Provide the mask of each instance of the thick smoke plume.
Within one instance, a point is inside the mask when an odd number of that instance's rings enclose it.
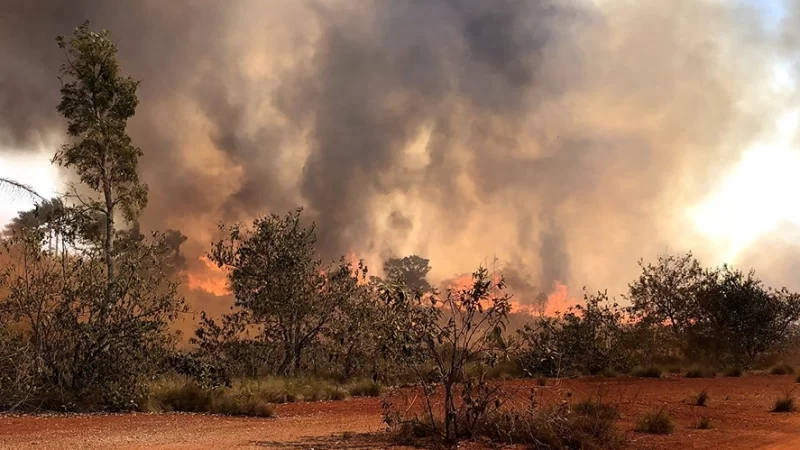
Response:
[[[561,283],[620,292],[636,271],[636,260],[668,250],[714,255],[689,229],[684,214],[752,143],[771,130],[765,118],[780,116],[788,100],[770,86],[775,61],[794,52],[799,42],[788,34],[763,28],[756,11],[735,2],[690,0],[650,1],[483,0],[235,1],[144,0],[136,2],[3,0],[0,13],[0,152],[25,151],[62,138],[64,126],[55,110],[59,95],[56,75],[62,56],[53,41],[88,18],[94,27],[111,29],[119,44],[123,69],[142,81],[139,108],[130,130],[135,142],[146,152],[140,170],[151,191],[144,226],[179,229],[190,238],[184,250],[193,262],[206,250],[219,222],[243,220],[269,212],[283,213],[301,204],[319,226],[322,249],[327,258],[354,252],[377,269],[386,257],[418,253],[432,260],[434,280],[467,272],[482,262],[500,258],[513,288],[531,302]],[[192,270],[207,269],[197,260]],[[199,306],[214,301],[209,293]]]

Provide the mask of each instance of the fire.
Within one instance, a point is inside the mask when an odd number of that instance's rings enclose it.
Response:
[[[201,290],[217,296],[225,296],[230,294],[228,287],[227,280],[228,272],[224,268],[220,268],[205,256],[201,256],[199,260],[202,264],[198,269],[188,273],[187,283],[189,288],[195,290]]]
[[[558,313],[562,313],[566,312],[568,308],[578,303],[575,299],[570,296],[568,288],[566,285],[557,281],[554,284],[554,290],[548,295],[544,311],[545,316],[554,316]]]

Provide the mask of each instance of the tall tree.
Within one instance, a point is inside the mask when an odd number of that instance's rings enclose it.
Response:
[[[424,292],[428,292],[432,289],[426,278],[431,269],[429,260],[416,255],[412,255],[401,258],[391,258],[384,262],[384,272],[389,283],[403,283],[411,292],[419,290]]]
[[[230,238],[214,243],[209,258],[220,266],[229,269],[229,280],[243,324],[259,326],[262,340],[278,343],[283,353],[277,372],[281,375],[291,375],[300,369],[303,353],[318,337],[325,333],[344,303],[354,295],[358,288],[358,279],[351,266],[343,260],[331,266],[323,265],[316,252],[316,237],[314,227],[303,227],[300,222],[300,209],[283,217],[275,215],[255,219],[251,229],[244,229],[238,225],[223,228]]]
[[[54,161],[63,167],[75,169],[81,181],[100,196],[85,197],[73,187],[71,194],[83,208],[99,213],[105,218],[103,248],[107,277],[106,302],[110,301],[114,272],[113,243],[115,232],[115,213],[120,212],[126,221],[136,220],[147,201],[147,187],[139,181],[137,168],[141,150],[133,145],[127,133],[127,121],[134,115],[138,102],[136,94],[139,82],[122,75],[117,58],[117,48],[107,31],[95,32],[90,30],[88,21],[76,29],[69,41],[62,36],[57,38],[58,47],[65,51],[66,60],[60,70],[62,100],[56,108],[68,121],[67,133],[72,139],[55,154]]]

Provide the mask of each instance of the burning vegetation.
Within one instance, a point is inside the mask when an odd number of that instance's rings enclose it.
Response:
[[[754,274],[729,267],[704,267],[692,254],[663,256],[651,264],[640,263],[640,275],[629,284],[623,306],[605,292],[585,292],[579,302],[564,282],[560,233],[556,225],[543,236],[541,245],[556,270],[542,269],[545,293],[519,281],[518,271],[508,278],[502,268],[479,266],[472,273],[435,284],[431,260],[419,255],[387,257],[375,276],[353,250],[330,259],[332,241],[337,249],[364,230],[341,225],[371,203],[340,178],[331,179],[327,166],[337,166],[359,179],[359,166],[350,168],[334,150],[314,154],[305,169],[309,176],[303,183],[315,212],[329,228],[319,228],[298,208],[285,214],[273,212],[243,221],[228,221],[200,258],[187,263],[181,249],[188,238],[176,230],[143,234],[138,221],[148,207],[149,189],[139,178],[139,160],[143,155],[126,131],[138,105],[138,82],[123,74],[109,32],[93,32],[86,23],[58,43],[67,59],[61,70],[62,97],[57,109],[68,122],[69,143],[53,159],[79,181],[64,198],[21,214],[4,235],[0,284],[0,407],[4,410],[181,410],[272,416],[271,404],[289,400],[290,396],[336,399],[349,395],[377,395],[383,387],[414,383],[422,391],[422,409],[402,411],[387,401],[384,419],[395,431],[448,441],[482,436],[526,445],[545,440],[554,448],[614,448],[622,443],[613,425],[618,415],[606,405],[587,403],[542,410],[533,398],[526,409],[515,408],[498,379],[505,377],[560,377],[620,373],[659,377],[662,365],[673,363],[748,370],[797,348],[800,294],[766,287]],[[232,299],[232,307],[221,315],[202,312],[187,345],[181,345],[173,323],[190,312],[179,285],[182,280],[191,291]],[[485,76],[501,77],[501,87],[527,83],[535,70],[469,40],[473,52],[496,70]],[[402,97],[387,97],[375,112],[375,133],[403,133],[385,125],[395,119],[412,123],[419,105]],[[371,137],[351,142],[351,132],[336,132],[324,116],[307,118],[325,138],[315,145],[348,148],[373,144]],[[499,13],[490,22],[498,40],[510,39],[502,32],[514,17]],[[463,80],[470,100],[491,110],[492,99],[483,97],[479,88]],[[403,215],[390,214],[393,231],[409,232],[413,227]],[[246,381],[279,377],[280,389],[254,388]],[[409,82],[410,98],[437,96],[436,82],[429,91]],[[330,196],[335,188],[345,193],[354,206],[342,210]],[[321,388],[320,396],[303,379],[334,383],[348,388]],[[321,69],[332,69],[329,59],[338,48],[323,49],[319,56]],[[380,166],[394,162],[390,144],[382,157],[368,163]],[[499,110],[496,117],[481,109],[487,122],[506,118]],[[241,136],[219,136],[234,148]],[[493,190],[490,179],[486,185],[461,188]],[[470,10],[456,8],[473,25]],[[534,11],[546,16],[559,11],[546,8]],[[438,97],[437,107],[454,100]]]

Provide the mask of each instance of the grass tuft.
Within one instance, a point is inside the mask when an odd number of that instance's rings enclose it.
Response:
[[[704,390],[698,394],[695,399],[695,404],[698,406],[706,406],[709,397],[708,393]]]
[[[771,412],[778,413],[783,413],[792,412],[795,410],[794,399],[789,395],[785,395],[785,396],[777,399],[773,408]]]
[[[710,429],[713,427],[712,423],[711,418],[707,416],[702,416],[699,420],[696,425],[696,428],[699,429],[705,430]]]
[[[351,396],[356,397],[379,397],[382,392],[381,386],[373,381],[368,379],[360,380],[351,383],[348,387],[348,391]]]
[[[671,416],[663,409],[659,409],[657,410],[653,410],[647,413],[639,419],[635,430],[639,432],[661,435],[671,434],[675,428]]]
[[[771,375],[787,375],[794,374],[795,370],[791,365],[783,363],[785,364],[780,364],[773,366],[770,370]]]

